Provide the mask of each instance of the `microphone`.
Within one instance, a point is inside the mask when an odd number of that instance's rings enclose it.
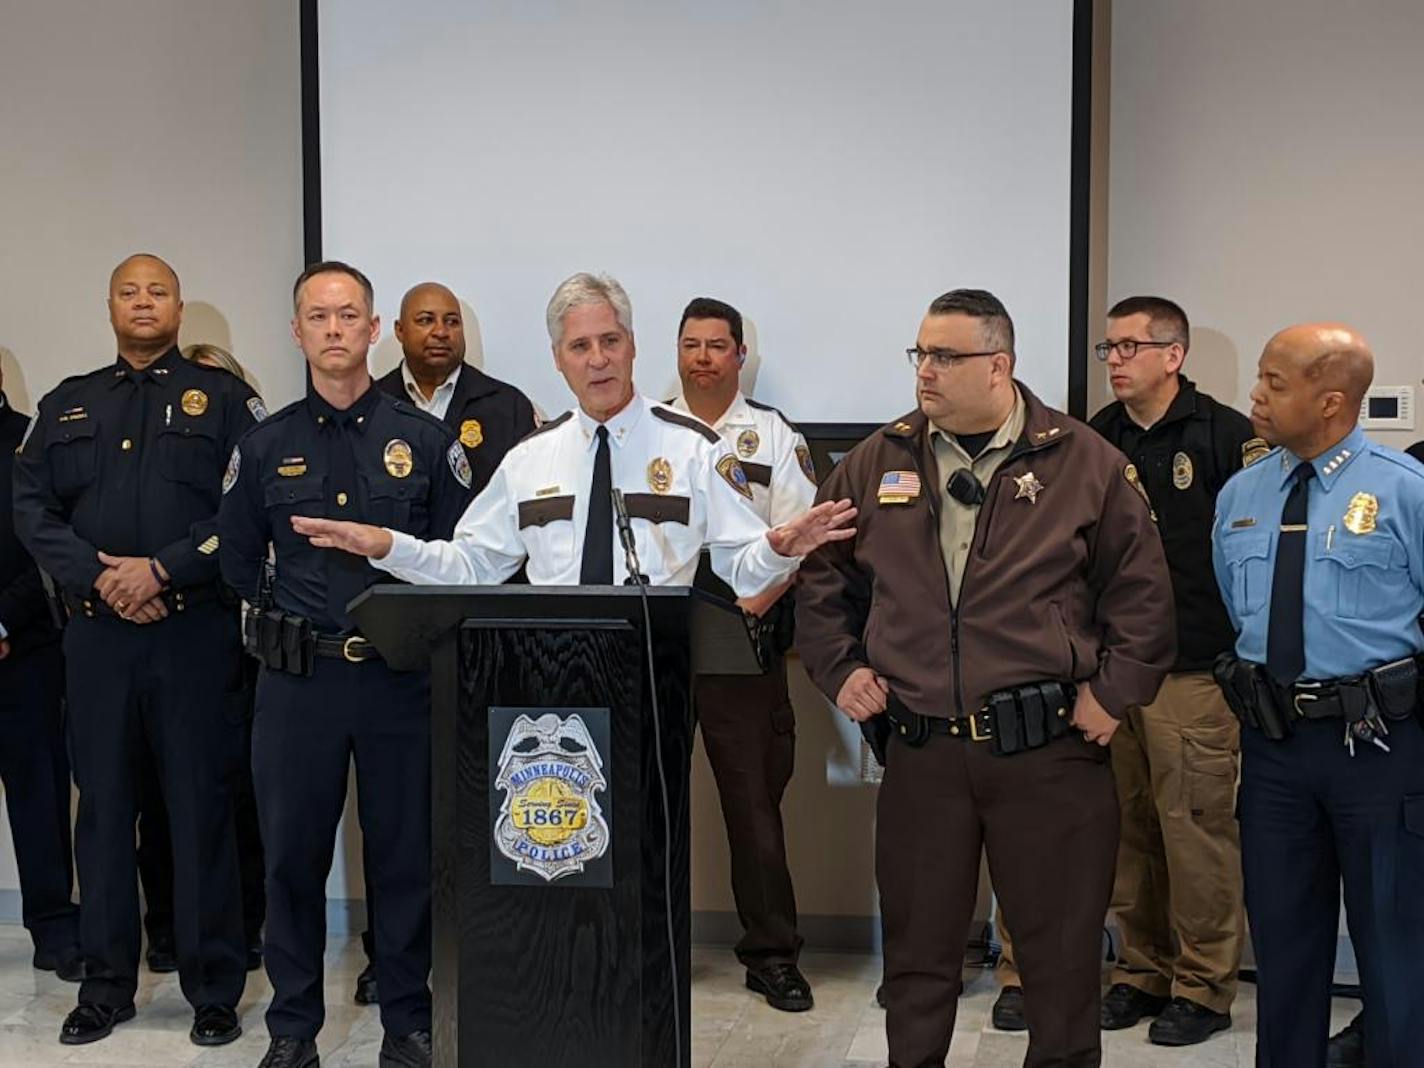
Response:
[[[621,543],[625,553],[625,564],[628,574],[625,584],[647,587],[649,578],[642,573],[637,554],[635,539],[623,492],[614,486],[611,490],[612,501],[615,515],[615,523]]]
[[[970,507],[975,507],[982,504],[986,498],[985,488],[969,468],[961,468],[952,475],[947,484],[946,489],[949,495],[958,502]]]

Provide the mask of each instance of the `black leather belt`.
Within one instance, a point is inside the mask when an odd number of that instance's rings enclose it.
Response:
[[[374,645],[359,635],[337,636],[317,634],[314,638],[313,650],[316,656],[344,660],[353,664],[381,658]]]
[[[909,736],[921,731],[931,734],[942,734],[954,737],[961,737],[974,742],[990,742],[993,738],[991,712],[986,708],[970,717],[930,717],[904,711],[897,713],[887,710],[886,715],[894,730],[902,736]]]
[[[219,599],[220,592],[217,583],[200,586],[165,590],[158,595],[171,613],[180,613],[189,608],[196,607]],[[63,591],[62,599],[71,616],[79,616],[124,619],[98,596],[82,597],[69,591]]]

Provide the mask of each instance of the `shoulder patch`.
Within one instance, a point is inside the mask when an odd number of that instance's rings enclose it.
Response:
[[[818,480],[815,471],[811,452],[806,444],[796,444],[793,449],[801,470],[807,479],[814,485],[818,485]]]
[[[752,500],[753,496],[747,476],[736,457],[729,453],[722,456],[716,463],[716,469],[718,473],[731,487],[748,500]]]
[[[797,426],[777,408],[757,401],[749,397],[744,398],[749,407],[758,410],[773,413],[789,428],[794,432],[799,432]]]
[[[694,417],[654,404],[649,407],[654,416],[668,423],[680,426],[698,433],[711,444],[719,444],[721,440],[720,436],[708,426]]]
[[[1123,476],[1126,482],[1135,490],[1149,510],[1149,514],[1153,522],[1157,522],[1157,517],[1145,488],[1142,483],[1141,479],[1135,464],[1128,462],[1123,471]]]
[[[237,484],[240,471],[240,450],[239,446],[234,446],[223,478],[221,490],[224,496]]]
[[[447,461],[455,478],[466,489],[470,489],[472,482],[472,470],[467,456],[461,442],[457,440],[451,443],[446,454]]]
[[[1248,467],[1257,462],[1269,454],[1272,448],[1265,440],[1259,437],[1253,437],[1242,444],[1242,457],[1243,467]]]
[[[256,422],[261,422],[267,418],[269,414],[262,400],[259,396],[254,395],[246,400],[246,407]]]
[[[562,425],[570,420],[574,414],[571,409],[556,417],[545,421],[526,434],[519,441],[526,441]]]

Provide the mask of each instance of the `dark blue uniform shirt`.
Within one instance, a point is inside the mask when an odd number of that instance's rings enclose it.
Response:
[[[391,398],[373,384],[351,407],[338,411],[315,392],[274,414],[241,441],[229,461],[220,516],[222,573],[227,582],[248,601],[255,601],[269,542],[275,550],[274,605],[284,611],[310,619],[318,632],[343,635],[355,629],[345,606],[369,586],[393,579],[353,554],[317,548],[290,527],[294,515],[358,521],[403,531],[424,539],[449,539],[469,496],[470,468],[464,452],[447,426],[408,403]]]
[[[66,590],[87,598],[103,569],[97,553],[157,558],[178,589],[208,584],[218,579],[216,516],[225,460],[239,438],[265,414],[254,390],[228,372],[185,361],[175,346],[140,372],[121,358],[113,365],[65,380],[41,400],[36,418],[16,457],[14,498],[16,530],[36,561]]]

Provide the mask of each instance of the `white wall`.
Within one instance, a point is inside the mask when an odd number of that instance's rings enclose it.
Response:
[[[1376,349],[1376,384],[1413,385],[1418,396],[1424,353],[1418,310],[1424,290],[1424,19],[1424,5],[1415,0],[1189,0],[1118,0],[1113,9],[1110,175],[1109,300],[1140,292],[1161,293],[1182,302],[1196,328],[1186,370],[1219,399],[1245,409],[1260,350],[1275,330],[1303,319],[1342,319],[1362,330]],[[1399,448],[1424,437],[1423,420],[1413,432],[1378,432],[1377,439]],[[1098,391],[1090,411],[1109,398]]]
[[[301,358],[289,339],[289,286],[302,265],[298,5],[286,0],[127,0],[99,4],[82,0],[4,1],[0,19],[0,354],[7,394],[18,409],[27,410],[62,378],[116,359],[104,302],[111,268],[127,253],[147,249],[168,258],[182,278],[186,312],[181,342],[210,341],[231,349],[253,370],[270,403],[294,398],[303,383]],[[18,887],[7,821],[0,828],[0,890]]]

